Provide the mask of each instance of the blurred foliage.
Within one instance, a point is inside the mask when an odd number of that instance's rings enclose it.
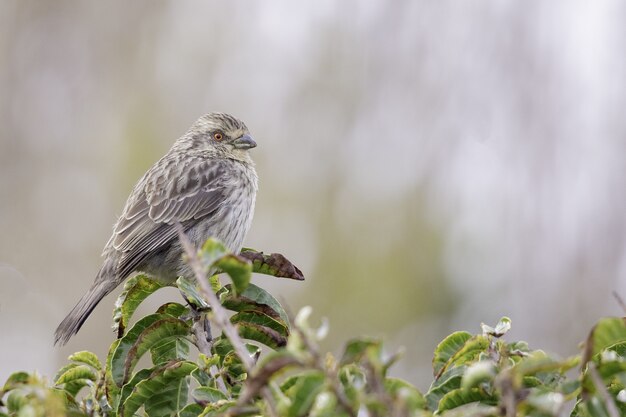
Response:
[[[318,327],[310,323],[311,308],[305,307],[292,318],[271,294],[249,282],[252,271],[286,278],[303,279],[301,272],[280,254],[267,255],[247,248],[244,256],[229,253],[219,242],[209,240],[199,253],[199,260],[206,273],[220,270],[230,277],[232,284],[222,285],[215,274],[208,279],[222,306],[234,313],[222,329],[232,325],[246,341],[243,352],[250,356],[243,361],[235,341],[225,336],[226,332],[215,337],[210,336],[210,319],[219,319],[196,282],[181,277],[175,284],[189,304],[169,302],[131,325],[130,321],[139,304],[162,286],[139,274],[127,282],[114,310],[114,327],[119,335],[104,360],[85,350],[69,356],[69,363],[57,372],[52,383],[35,373],[14,372],[0,390],[0,416],[290,416],[528,416],[617,417],[626,413],[626,322],[621,318],[603,318],[593,328],[578,355],[563,359],[532,349],[523,341],[508,342],[502,338],[512,326],[505,316],[493,327],[483,324],[480,335],[461,331],[448,335],[436,348],[432,359],[434,379],[427,392],[421,393],[408,382],[388,376],[388,370],[400,356],[386,354],[381,340],[360,338],[347,341],[340,356],[321,352],[319,342],[328,334],[327,322]],[[253,368],[246,368],[250,358],[254,360]],[[150,361],[140,361],[148,353]]]

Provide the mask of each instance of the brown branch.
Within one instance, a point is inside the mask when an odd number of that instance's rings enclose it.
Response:
[[[202,322],[209,319],[203,314],[199,317],[194,317],[194,322],[192,329],[197,342],[197,346],[201,353],[208,357],[212,357],[211,347],[212,349],[212,343],[208,340],[207,336],[209,336],[205,330]],[[230,399],[231,397],[230,393],[227,388],[221,375],[220,375],[216,365],[211,365],[209,368],[209,373],[215,380],[219,390],[224,393],[226,397]]]
[[[234,325],[230,321],[227,312],[220,302],[207,281],[204,269],[195,249],[186,235],[180,223],[176,223],[176,226],[180,241],[196,278],[201,293],[210,306],[212,311],[215,324],[219,327],[229,340],[247,372],[249,375],[254,365],[254,361],[247,350],[243,341]],[[272,417],[278,417],[272,394],[266,386],[261,392],[268,406],[268,410]]]
[[[619,417],[620,413],[613,399],[609,393],[603,381],[596,368],[595,363],[589,361],[587,369],[595,386],[605,403],[607,411],[610,417]]]

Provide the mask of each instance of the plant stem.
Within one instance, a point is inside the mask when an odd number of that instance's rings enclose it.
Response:
[[[230,321],[227,312],[220,302],[207,281],[206,277],[206,273],[195,249],[186,235],[179,222],[176,226],[180,241],[187,256],[199,286],[202,295],[210,306],[213,313],[213,320],[226,336],[235,350],[249,376],[255,364],[236,328]],[[261,392],[267,404],[271,417],[278,417],[273,398],[269,390],[266,386]]]
[[[589,361],[588,365],[588,371],[594,384],[600,395],[604,401],[607,411],[610,417],[619,417],[620,413],[616,405],[603,382],[601,377],[598,372],[596,368],[595,363]]]

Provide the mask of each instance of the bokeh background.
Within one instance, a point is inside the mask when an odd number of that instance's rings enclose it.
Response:
[[[623,313],[610,292],[626,293],[626,4],[618,1],[482,1],[468,2],[400,0],[393,2],[326,1],[296,2],[135,1],[131,2],[6,0],[0,5],[0,379],[21,368],[51,375],[72,351],[89,349],[103,355],[113,337],[110,326],[114,296],[107,297],[67,348],[52,348],[52,331],[92,281],[100,265],[100,252],[133,184],[201,114],[218,109],[244,119],[260,146],[253,151],[261,181],[256,214],[246,246],[288,255],[308,276],[304,283],[257,276],[254,281],[280,297],[292,311],[311,304],[317,321],[326,316],[331,324],[325,348],[335,351],[350,337],[364,335],[385,338],[390,354],[403,347],[406,355],[391,372],[427,389],[432,351],[441,338],[455,330],[479,331],[480,322],[493,324],[504,314],[514,321],[510,335],[564,356],[574,353],[597,317]],[[158,297],[178,299],[174,291]]]

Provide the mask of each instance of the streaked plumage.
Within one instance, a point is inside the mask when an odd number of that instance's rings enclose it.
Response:
[[[255,146],[244,123],[224,113],[211,113],[200,118],[139,181],[134,188],[103,252],[104,262],[92,286],[55,331],[55,343],[65,344],[78,330],[100,300],[136,271],[143,271],[160,280],[171,282],[181,275],[190,275],[190,269],[182,260],[182,250],[174,224],[180,222],[193,244],[199,246],[210,237],[218,238],[232,251],[239,252],[252,220],[257,188],[257,175],[247,149]],[[217,134],[223,135],[216,141]]]

